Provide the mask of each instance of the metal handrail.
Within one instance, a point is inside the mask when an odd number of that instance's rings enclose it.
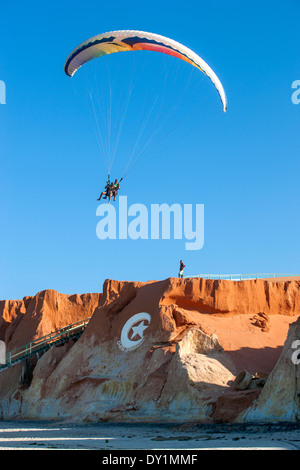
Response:
[[[213,279],[238,280],[253,279],[266,278],[289,277],[295,277],[300,276],[300,275],[296,274],[292,274],[270,273],[255,273],[253,274],[201,274],[190,276],[185,276],[185,278],[196,278]]]
[[[6,353],[6,363],[0,365],[0,368],[11,364],[16,361],[22,357],[30,355],[46,348],[50,347],[50,345],[58,342],[63,339],[67,340],[71,337],[76,334],[77,331],[81,329],[83,331],[89,321],[91,317],[86,318],[66,326],[39,338],[36,339],[24,345]]]

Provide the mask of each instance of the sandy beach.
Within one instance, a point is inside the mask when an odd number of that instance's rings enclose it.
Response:
[[[129,455],[134,455],[134,451],[147,450],[153,451],[153,455],[160,451],[191,451],[194,455],[197,450],[300,450],[300,431],[298,427],[289,423],[285,424],[219,425],[210,425],[142,424],[120,424],[116,423],[74,424],[70,423],[5,421],[0,424],[0,450],[101,450],[105,454],[120,450],[131,451]]]

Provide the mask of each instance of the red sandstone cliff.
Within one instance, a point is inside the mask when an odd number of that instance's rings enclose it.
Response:
[[[0,301],[0,340],[5,341],[8,351],[17,348],[37,338],[70,324],[91,316],[101,300],[101,294],[66,295],[53,290],[45,290],[31,297],[26,297],[21,300],[10,300]]]
[[[139,282],[122,282],[106,280],[102,295],[66,296],[49,290],[22,301],[0,303],[2,318],[0,325],[0,335],[8,340],[9,348],[16,347],[62,326],[92,315],[90,322],[78,341],[59,348],[52,348],[36,362],[30,385],[26,388],[18,385],[18,366],[0,373],[0,407],[3,418],[64,418],[81,420],[190,421],[233,421],[242,417],[264,390],[258,388],[239,392],[233,385],[234,378],[243,369],[252,374],[259,372],[270,376],[280,356],[291,324],[296,324],[300,310],[299,280],[281,281],[258,280],[236,281],[170,278],[163,281]],[[298,412],[296,408],[289,419],[294,419]]]

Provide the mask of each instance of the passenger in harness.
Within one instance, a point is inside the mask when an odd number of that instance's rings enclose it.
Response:
[[[113,200],[115,201],[116,199],[117,194],[119,189],[120,189],[120,183],[121,182],[123,178],[122,177],[119,183],[118,179],[117,178],[113,184],[112,182],[112,194],[114,198]]]

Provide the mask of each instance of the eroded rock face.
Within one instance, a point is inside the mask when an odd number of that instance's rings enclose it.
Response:
[[[295,421],[299,422],[300,418],[300,319],[290,325],[288,336],[281,355],[276,365],[272,371],[258,399],[245,411],[239,416],[239,421],[251,422],[252,421]]]
[[[92,315],[95,309],[100,304],[101,294],[66,295],[53,290],[45,290],[32,297],[26,297],[22,300],[4,301],[0,301],[0,338],[6,343],[8,351],[22,346],[35,339],[43,336],[51,332]]]
[[[5,342],[7,351],[11,351],[51,332],[92,315],[95,309],[100,304],[101,294],[65,295],[53,290],[47,290],[38,293],[35,297],[26,297],[22,300],[0,301],[0,339]],[[18,364],[11,368],[3,371],[0,373],[0,401],[4,400],[3,405],[5,410],[7,406],[7,399],[14,396],[14,392],[19,386],[20,379],[22,376],[22,364]],[[16,410],[20,410],[20,403],[13,398],[14,406],[10,407],[12,411],[7,411],[10,416],[15,416]],[[23,394],[18,390],[19,401],[23,400]],[[23,410],[20,412],[22,417]]]
[[[133,282],[105,281],[101,300],[80,297],[73,305],[90,311],[94,308],[90,322],[78,341],[59,348],[52,348],[37,361],[29,388],[17,387],[18,366],[0,373],[1,413],[4,418],[63,418],[82,421],[114,420],[119,421],[137,421],[202,422],[238,420],[265,392],[271,381],[262,389],[239,391],[233,387],[234,378],[243,369],[252,374],[258,372],[270,375],[279,358],[291,323],[295,322],[299,314],[299,281],[279,282],[259,280],[241,282],[170,278],[163,281]],[[42,297],[30,300],[9,342],[20,345],[23,322],[26,339],[62,322],[57,305],[60,293],[48,298],[46,294]],[[64,300],[66,312],[73,312],[69,298]],[[38,327],[34,312],[39,312]]]

